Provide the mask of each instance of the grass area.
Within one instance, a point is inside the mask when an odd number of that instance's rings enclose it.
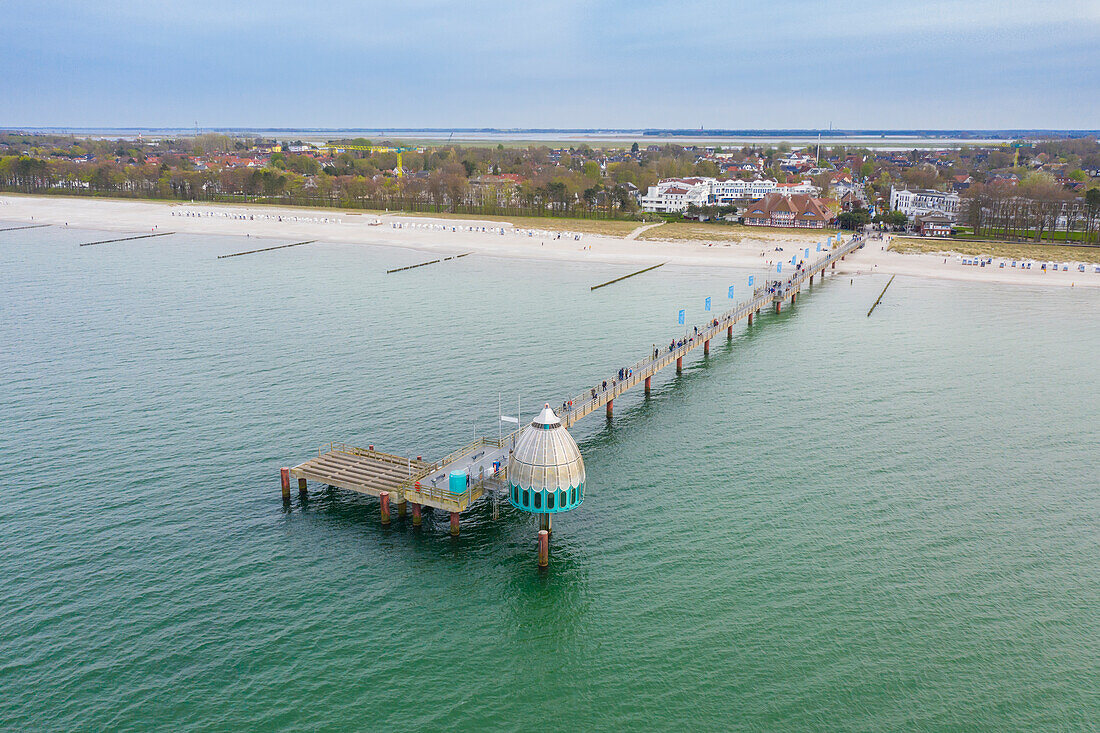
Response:
[[[675,221],[647,230],[639,235],[638,240],[739,242],[743,239],[787,241],[794,240],[812,242],[822,241],[837,231],[833,229],[813,230],[748,226],[737,224],[724,224],[683,221]]]
[[[1049,232],[1044,233],[1043,238],[1044,242],[1064,241],[1077,242],[1084,242],[1084,232],[1073,231],[1067,241],[1066,231],[1058,231],[1053,233]],[[964,240],[983,240],[988,241],[992,239],[997,239],[997,235],[983,234],[977,235],[965,230],[952,235],[952,238]],[[1035,234],[1034,229],[1025,234],[1020,232],[1021,235],[1033,239]]]
[[[544,217],[504,216],[423,212],[402,212],[392,211],[388,214],[394,215],[435,219],[449,219],[471,221],[488,221],[511,222],[515,227],[560,231],[564,231],[620,237],[627,235],[639,226],[643,226],[646,222],[621,220],[585,219],[561,217]]]
[[[892,240],[889,250],[904,253],[954,253],[966,255],[981,255],[1009,259],[1052,260],[1062,262],[1073,262],[1100,263],[1100,248],[1090,247],[1080,247],[1029,243],[999,243],[934,240],[915,238],[897,237]]]

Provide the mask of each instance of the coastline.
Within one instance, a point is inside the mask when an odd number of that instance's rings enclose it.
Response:
[[[789,240],[771,230],[759,239],[745,238],[735,242],[662,241],[542,229],[522,229],[505,222],[475,218],[437,218],[427,215],[268,206],[2,194],[0,198],[0,222],[36,223],[139,235],[156,231],[245,237],[264,240],[316,240],[325,242],[397,247],[447,255],[465,252],[501,257],[647,266],[661,262],[677,265],[760,269],[785,258],[774,251],[780,245],[789,253],[816,240],[810,232],[793,231]],[[958,281],[1065,287],[1100,287],[1100,277],[1090,265],[1083,274],[1072,267],[1066,272],[1042,272],[1037,266],[1030,270],[962,265],[953,255],[890,252],[888,241],[872,242],[837,266],[836,272],[849,275],[877,273]],[[219,215],[179,216],[188,212]],[[221,214],[235,214],[245,218],[231,218]]]

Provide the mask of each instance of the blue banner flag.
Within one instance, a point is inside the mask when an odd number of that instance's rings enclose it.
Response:
[[[734,295],[734,287],[732,284],[730,287],[729,285],[728,298],[732,300],[735,296]]]
[[[753,285],[754,281],[754,276],[749,276],[748,281],[748,285],[751,287]]]
[[[711,297],[707,297],[705,300],[705,311],[710,311],[711,309]]]
[[[681,325],[685,324],[685,310],[679,310],[678,315],[678,323]]]
[[[792,256],[791,265],[796,264],[796,256]]]
[[[809,248],[805,248],[804,253],[804,257],[808,258],[809,256]]]
[[[822,245],[819,241],[816,246],[816,251],[819,252],[820,252],[822,248]]]
[[[777,263],[777,273],[781,273],[782,269],[782,263],[780,262],[781,263]]]

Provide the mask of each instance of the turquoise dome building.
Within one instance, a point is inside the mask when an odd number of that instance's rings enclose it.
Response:
[[[517,508],[534,514],[549,515],[574,509],[582,503],[584,494],[585,472],[583,459],[576,443],[547,403],[543,410],[518,438],[508,462],[507,473],[510,503]]]

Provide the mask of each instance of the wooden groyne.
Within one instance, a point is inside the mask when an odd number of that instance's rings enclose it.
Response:
[[[469,252],[460,254],[411,265],[387,270],[386,273],[389,274],[417,268],[429,265],[456,259],[467,256],[473,253]]]
[[[626,279],[658,268],[668,263],[660,263],[628,274],[591,287],[590,290],[598,289]]]
[[[892,275],[890,279],[886,285],[878,298],[874,303],[866,315],[869,317],[873,311],[881,301],[886,291],[892,283],[894,279],[895,275]]]
[[[269,251],[292,247],[303,245],[316,242],[318,240],[308,240],[304,241],[281,245],[228,254],[219,256],[216,258],[221,259],[246,255],[256,253]]]
[[[84,247],[108,243],[128,241],[149,238],[172,235],[175,232],[165,232],[163,233],[156,233],[119,238],[82,243],[78,246]]]
[[[12,231],[45,227],[51,226],[49,224],[40,224],[36,225],[27,225],[11,227],[4,228],[0,229],[0,232]]]

